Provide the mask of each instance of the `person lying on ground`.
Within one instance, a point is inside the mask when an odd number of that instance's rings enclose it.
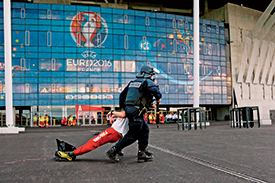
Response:
[[[85,144],[80,147],[77,148],[73,151],[66,152],[58,151],[57,151],[55,155],[61,159],[65,159],[69,161],[75,160],[76,156],[82,155],[91,151],[107,143],[113,143],[117,142],[127,133],[129,129],[129,124],[128,126],[129,121],[128,118],[125,118],[125,111],[118,112],[116,111],[112,111],[107,114],[107,115],[110,119],[110,123],[113,125],[111,127],[103,131],[99,134],[96,136],[92,138]],[[123,156],[123,152],[119,152],[118,155]],[[114,118],[118,118],[115,121]]]

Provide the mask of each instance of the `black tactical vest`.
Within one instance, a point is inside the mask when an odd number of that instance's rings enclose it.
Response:
[[[138,78],[130,83],[128,88],[127,97],[126,95],[125,105],[131,105],[138,106],[142,108],[145,106],[146,108],[150,107],[152,102],[153,102],[153,95],[148,90],[148,88],[153,87],[157,87],[159,86],[152,81],[153,80],[142,78]]]
[[[126,105],[131,105],[140,106],[141,104],[141,99],[143,95],[144,89],[146,89],[146,85],[145,80],[147,79],[141,78],[140,78],[133,81],[129,84],[128,90],[125,102]]]

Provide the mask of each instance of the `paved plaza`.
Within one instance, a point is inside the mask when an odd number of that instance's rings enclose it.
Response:
[[[154,152],[154,161],[145,163],[137,163],[137,143],[134,144],[124,149],[124,155],[120,163],[113,163],[105,156],[105,152],[113,145],[111,144],[105,145],[89,153],[77,157],[76,161],[70,162],[57,162],[53,159],[56,147],[56,138],[67,141],[77,147],[87,142],[96,132],[100,132],[109,126],[70,127],[26,128],[26,131],[16,135],[0,135],[0,182],[6,183],[23,182],[51,182],[66,183],[73,182],[110,183],[114,182],[121,183],[144,183],[151,182],[155,183],[200,182],[218,183],[223,182],[233,183],[254,182],[275,182],[275,178],[274,174],[275,168],[275,125],[250,128],[232,128],[228,125],[212,125],[206,129],[198,130],[178,130],[177,124],[161,124],[159,129],[154,125],[150,125],[150,150]]]

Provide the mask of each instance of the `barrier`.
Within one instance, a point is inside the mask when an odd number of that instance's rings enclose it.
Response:
[[[231,127],[235,128],[235,126],[241,128],[242,126],[248,128],[252,128],[254,127],[254,123],[258,123],[258,127],[259,129],[261,125],[260,122],[259,108],[256,106],[252,106],[254,107],[244,107],[234,108],[230,111],[230,115]],[[256,119],[254,116],[254,111],[256,111],[257,115]]]
[[[192,127],[194,127],[194,130],[197,130],[199,124],[200,129],[202,129],[202,122],[204,122],[204,126],[206,129],[206,113],[207,111],[202,110],[199,108],[186,108],[184,109],[179,109],[177,110],[178,116],[177,125],[178,123],[178,130],[180,129],[180,125],[182,125],[182,130],[186,129],[185,128],[185,127],[189,130],[191,130]],[[180,117],[180,112],[181,114],[181,120]],[[197,121],[197,117],[199,118]]]

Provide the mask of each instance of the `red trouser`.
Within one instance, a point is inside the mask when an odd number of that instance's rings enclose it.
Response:
[[[77,155],[81,155],[91,151],[107,143],[112,143],[116,142],[122,138],[122,136],[116,131],[111,127],[102,132],[98,135],[89,140],[88,142],[75,150],[74,149],[74,154]]]

